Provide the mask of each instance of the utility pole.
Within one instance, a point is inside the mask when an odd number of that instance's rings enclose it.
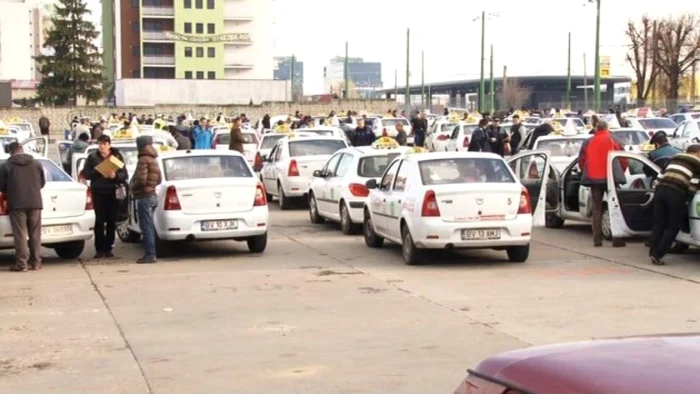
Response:
[[[482,11],[481,19],[482,21],[481,47],[481,64],[480,81],[479,98],[479,102],[478,106],[479,108],[479,112],[484,112],[485,107],[484,97],[485,99],[485,71],[484,67],[485,57],[485,33],[486,15],[485,11]]]
[[[346,40],[345,47],[344,72],[344,91],[343,98],[348,100],[349,96],[349,58],[348,43]]]
[[[502,92],[502,97],[500,105],[502,105],[506,104],[503,95],[505,94],[507,83],[507,67],[505,64],[503,67]],[[503,108],[506,110],[508,110],[508,108]]]
[[[600,110],[601,106],[601,91],[600,58],[600,28],[601,18],[600,14],[601,6],[601,0],[593,0],[596,1],[596,27],[595,50],[595,63],[594,86],[594,100],[595,110]]]
[[[571,31],[568,34],[568,49],[567,72],[567,80],[566,103],[566,109],[571,110],[571,82],[572,84],[571,75]]]
[[[494,60],[493,45],[490,46],[491,51],[490,62],[490,92],[489,90],[490,98],[490,113],[493,117],[495,110],[495,92],[494,69]]]
[[[405,98],[405,108],[406,116],[410,116],[410,104],[411,106],[410,100],[410,84],[409,86],[410,80],[410,28],[407,28],[406,54],[406,75]]]
[[[425,107],[425,82],[424,75],[425,77],[424,70],[424,51],[422,51],[421,54],[421,106]]]
[[[397,101],[398,93],[398,71],[395,67],[394,87],[394,101]]]
[[[295,64],[296,62],[295,55],[292,55],[291,62],[290,78],[291,82],[291,101],[294,102],[296,101],[295,88]]]
[[[584,81],[584,108],[587,112],[589,108],[588,103],[588,87],[587,70],[587,66],[586,53],[584,53],[583,55],[583,59]]]

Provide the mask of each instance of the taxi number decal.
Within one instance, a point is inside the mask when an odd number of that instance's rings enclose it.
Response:
[[[392,201],[390,204],[390,213],[393,217],[395,214],[395,203]]]
[[[510,205],[512,205],[512,199],[510,198],[507,199],[507,204]]]

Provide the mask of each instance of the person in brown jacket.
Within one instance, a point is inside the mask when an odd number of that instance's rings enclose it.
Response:
[[[245,139],[242,132],[241,127],[241,118],[234,118],[232,129],[231,127],[230,137],[229,150],[235,150],[244,155],[244,147]]]
[[[158,155],[153,145],[153,141],[152,136],[139,136],[136,141],[138,152],[138,159],[136,169],[130,184],[132,196],[136,202],[138,214],[139,225],[144,242],[145,252],[144,256],[136,262],[140,264],[156,263],[156,233],[153,216],[157,203],[156,188],[161,182],[161,172],[157,160]]]

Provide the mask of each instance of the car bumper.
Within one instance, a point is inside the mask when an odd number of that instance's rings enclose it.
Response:
[[[348,207],[348,211],[350,218],[351,222],[355,224],[359,224],[363,223],[364,219],[364,211],[365,199],[356,199],[347,201]]]
[[[530,244],[532,228],[532,218],[528,215],[519,215],[515,219],[506,221],[481,222],[469,223],[456,223],[444,222],[440,219],[422,220],[419,226],[414,226],[411,230],[415,245],[420,248],[438,249],[451,247],[456,248],[490,248],[525,245]],[[462,235],[462,230],[470,230],[472,229],[500,229],[500,238],[484,240],[463,240]]]
[[[158,235],[161,239],[170,241],[183,240],[202,240],[231,239],[242,238],[261,235],[267,232],[269,221],[269,212],[266,205],[263,207],[256,207],[251,210],[246,212],[228,213],[205,215],[187,215],[181,212],[172,212],[163,213],[161,217],[157,219],[157,231]],[[218,220],[237,220],[237,228],[225,230],[207,231],[202,230],[202,222],[207,221],[215,221]]]
[[[42,235],[42,245],[52,245],[66,242],[83,241],[92,238],[94,229],[95,217],[93,211],[86,211],[83,215],[76,217],[62,218],[42,219],[42,227],[71,225],[71,233],[62,235]],[[14,240],[12,228],[8,216],[7,219],[0,220],[0,249],[10,249],[14,248]]]
[[[284,193],[288,197],[300,197],[305,196],[310,188],[310,185],[312,181],[312,178],[302,177],[289,177],[283,184]]]

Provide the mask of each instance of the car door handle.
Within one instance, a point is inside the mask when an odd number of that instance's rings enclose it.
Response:
[[[403,200],[398,200],[399,205],[402,201]]]
[[[386,199],[383,199],[383,202],[386,202]]]

